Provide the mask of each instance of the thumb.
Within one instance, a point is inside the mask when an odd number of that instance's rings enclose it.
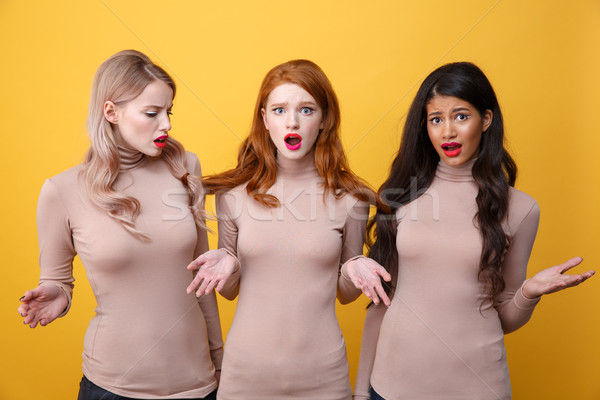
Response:
[[[560,269],[560,273],[562,274],[567,271],[575,267],[580,264],[583,260],[583,258],[579,257],[575,257],[571,259],[570,259],[564,263],[560,265],[559,264]]]

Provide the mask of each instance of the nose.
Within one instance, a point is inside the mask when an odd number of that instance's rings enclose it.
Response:
[[[290,130],[298,129],[299,125],[299,120],[298,116],[296,112],[290,112],[287,114],[286,125],[287,129]]]
[[[441,128],[442,130],[442,135],[445,140],[451,139],[456,137],[457,135],[455,130],[451,122],[446,120]]]
[[[167,132],[171,130],[170,116],[166,111],[163,115],[162,113],[163,117],[161,119],[159,127],[160,131],[165,132]]]

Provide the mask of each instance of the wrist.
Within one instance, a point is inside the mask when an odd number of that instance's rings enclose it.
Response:
[[[537,294],[533,293],[532,294],[530,281],[528,278],[523,284],[521,290],[522,294],[525,298],[529,300],[533,300],[541,296],[541,294]]]

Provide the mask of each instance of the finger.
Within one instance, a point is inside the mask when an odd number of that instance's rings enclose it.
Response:
[[[588,279],[594,274],[593,271],[589,271],[585,273],[580,275],[575,275],[571,276],[571,280],[568,283],[568,287],[575,286],[576,286],[582,283]]]
[[[388,271],[386,271],[384,267],[379,266],[376,271],[377,275],[379,275],[384,281],[388,282],[391,280],[391,276]]]
[[[368,286],[364,286],[362,289],[363,292],[367,298],[372,299],[370,300],[374,302],[374,304],[378,304],[379,302],[379,298],[372,292]]]
[[[560,269],[560,273],[562,274],[580,264],[583,260],[581,257],[575,257],[571,259],[560,265],[559,264]]]
[[[385,305],[389,307],[391,304],[391,302],[385,291],[381,285],[380,285],[375,288],[379,296]]]
[[[199,269],[202,265],[206,263],[207,259],[207,253],[204,253],[191,262],[187,267],[188,270],[195,270]]]
[[[26,291],[23,296],[19,299],[21,302],[26,303],[30,302],[33,298],[33,290],[28,290],[30,291]]]
[[[591,270],[584,273],[585,277],[586,280],[590,278],[594,275],[595,275],[595,271],[593,270]]]
[[[216,287],[215,286],[215,290],[219,292],[223,289],[225,282],[224,280],[220,280]]]
[[[17,310],[19,314],[23,317],[25,317],[29,308],[29,306],[28,305],[23,303],[23,304],[20,305]]]
[[[201,297],[206,291],[207,286],[209,283],[209,281],[205,279],[202,282],[202,283],[198,289],[197,288],[196,295],[197,297]]]
[[[199,286],[202,279],[202,277],[198,275],[196,275],[190,284],[186,289],[186,292],[189,294],[193,292]]]
[[[38,325],[39,321],[39,316],[37,315],[35,315],[28,324],[29,324],[30,328],[34,328]]]
[[[205,291],[203,292],[207,295],[211,293],[216,285],[217,281],[215,280],[211,280],[207,285]]]

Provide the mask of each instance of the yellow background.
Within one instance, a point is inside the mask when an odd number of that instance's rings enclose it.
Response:
[[[259,83],[270,67],[293,58],[308,58],[318,63],[330,77],[341,101],[343,115],[342,136],[353,170],[376,187],[383,181],[399,142],[399,133],[408,105],[422,79],[434,68],[449,61],[471,60],[485,71],[495,87],[504,112],[509,143],[520,169],[517,187],[537,198],[543,213],[528,275],[576,255],[584,256],[586,268],[600,268],[599,234],[600,218],[600,100],[600,2],[594,0],[368,1],[174,1],[28,1],[4,0],[0,2],[0,132],[4,144],[0,164],[2,176],[1,291],[0,399],[75,399],[78,388],[84,332],[96,306],[82,267],[77,262],[74,304],[68,316],[44,328],[28,329],[15,311],[23,291],[36,285],[38,276],[35,212],[38,193],[44,180],[80,162],[88,145],[85,128],[89,91],[94,71],[105,58],[124,48],[142,50],[173,74],[177,83],[172,134],[199,156],[206,174],[233,166],[240,139],[246,136]],[[599,277],[580,287],[544,298],[526,327],[505,337],[515,399],[600,399]],[[347,342],[352,380],[355,376],[366,298],[337,309]],[[224,333],[231,323],[235,305],[220,301]]]

